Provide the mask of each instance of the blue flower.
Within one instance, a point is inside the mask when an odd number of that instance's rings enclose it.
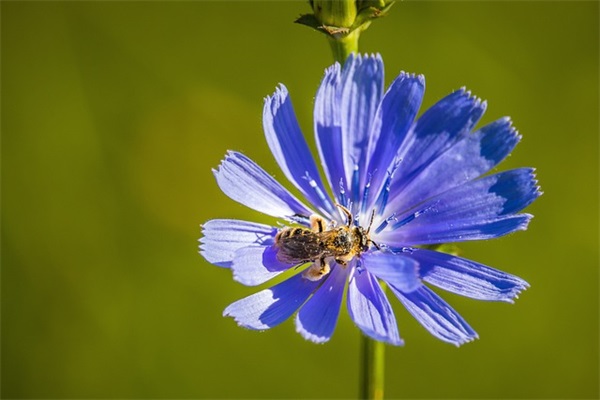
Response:
[[[428,249],[426,245],[496,238],[526,228],[532,215],[518,213],[541,194],[532,169],[522,168],[489,174],[512,150],[521,138],[506,117],[474,130],[487,105],[462,88],[443,98],[417,118],[425,88],[424,76],[401,73],[384,93],[383,61],[377,56],[351,56],[342,68],[338,63],[327,69],[316,96],[314,111],[315,138],[325,183],[298,125],[287,89],[282,84],[264,103],[263,123],[267,142],[284,175],[306,199],[301,201],[249,158],[231,150],[214,173],[220,189],[234,201],[280,220],[275,226],[230,219],[210,220],[202,226],[201,253],[213,265],[232,269],[234,280],[246,285],[259,285],[291,269],[291,275],[277,284],[231,304],[223,312],[248,329],[263,330],[276,326],[295,314],[296,330],[306,339],[319,343],[329,341],[334,331],[347,286],[346,306],[353,321],[367,336],[395,345],[402,345],[393,310],[379,282],[383,282],[414,317],[435,337],[458,346],[478,337],[476,333],[455,310],[437,295],[428,285],[479,300],[510,302],[529,285],[518,277],[463,258]]]

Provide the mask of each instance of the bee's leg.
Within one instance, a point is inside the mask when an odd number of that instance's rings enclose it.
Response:
[[[308,262],[309,262],[308,260],[305,260],[301,261],[299,263],[295,264],[293,268],[296,269],[297,269]]]
[[[352,260],[354,256],[349,254],[348,255],[342,256],[339,257],[335,259],[336,262],[344,267],[346,267],[348,262]]]
[[[316,214],[314,214],[310,216],[310,220],[311,230],[316,233],[320,233],[325,231],[325,220],[320,216]]]
[[[303,277],[311,281],[317,281],[330,272],[330,267],[326,260],[323,257],[318,259],[308,268],[302,273]]]

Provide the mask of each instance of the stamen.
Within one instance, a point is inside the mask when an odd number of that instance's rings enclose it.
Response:
[[[305,172],[304,179],[307,180],[311,188],[314,190],[322,204],[325,205],[326,211],[333,215],[334,210],[333,205],[332,207],[331,202],[326,195],[317,184],[315,180],[311,177],[307,170]]]
[[[339,187],[340,187],[339,192],[339,203],[343,205],[347,205],[346,191],[345,188],[344,183],[344,179],[342,178],[340,178]]]
[[[378,211],[378,215],[382,215],[384,213],[389,197],[391,182],[394,176],[394,174],[399,165],[402,160],[401,159],[397,159],[392,166],[387,172],[387,177],[384,184],[383,189],[380,193],[378,198],[375,203],[375,207]]]
[[[387,251],[397,254],[402,253],[412,254],[415,250],[415,249],[416,248],[403,246],[399,247],[392,247],[386,246]]]
[[[402,220],[397,222],[397,223],[392,226],[392,229],[396,229],[407,224],[415,219],[419,215],[420,211],[417,212],[412,214],[411,214]]]
[[[385,244],[381,244],[378,246],[380,246],[379,250],[383,252],[389,252],[391,251],[389,246]]]
[[[385,183],[384,188],[380,193],[379,197],[374,207],[378,209],[378,215],[382,215],[384,212],[389,197],[390,185],[390,179],[388,175],[388,178]]]
[[[355,163],[353,172],[352,181],[352,200],[354,201],[358,201],[359,197],[359,183],[360,179],[359,172],[359,168],[358,164]]]
[[[422,215],[428,212],[433,211],[435,210],[435,206],[437,202],[433,204],[412,214],[411,214],[405,218],[395,223],[392,227],[393,230],[405,225]]]
[[[369,173],[367,183],[365,184],[362,201],[361,212],[361,213],[365,214],[367,209],[367,203],[370,187],[371,185],[372,175],[373,174]]]
[[[396,216],[397,215],[393,214],[392,215],[382,222],[375,230],[375,234],[377,234],[384,230],[389,224],[391,222],[397,221]]]

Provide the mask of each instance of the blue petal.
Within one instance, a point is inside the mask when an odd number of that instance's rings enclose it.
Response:
[[[340,65],[337,63],[326,70],[325,75],[317,92],[315,100],[314,113],[314,123],[315,137],[318,151],[322,165],[333,192],[339,203],[342,202],[339,182],[347,182],[344,164],[341,121],[339,101],[340,69]]]
[[[399,218],[397,225],[391,228],[398,228],[391,232],[384,231],[378,235],[377,239],[389,245],[397,246],[454,242],[495,238],[519,230],[525,230],[532,215],[525,214],[513,215],[524,208],[537,198],[540,194],[532,169],[522,168],[491,175],[462,185],[435,197],[419,207],[417,212],[410,211],[407,215],[411,214],[417,216],[412,221],[404,225],[402,221],[410,219],[410,217]]]
[[[466,136],[455,145],[451,147],[429,165],[421,169],[417,176],[401,190],[393,193],[394,199],[389,201],[388,208],[392,210],[408,209],[432,197],[476,178],[489,171],[501,162],[513,149],[521,138],[512,126],[509,118],[503,118],[485,126],[474,133]]]
[[[281,218],[288,218],[296,214],[308,216],[314,213],[303,204],[255,163],[241,153],[230,151],[217,170],[212,170],[222,191],[232,199],[248,207],[265,214]]]
[[[363,254],[361,259],[363,264],[367,271],[387,283],[394,286],[404,292],[409,292],[414,290],[421,286],[421,282],[419,277],[418,270],[419,265],[416,261],[404,255],[387,252],[376,251]]]
[[[441,340],[458,346],[467,342],[474,340],[478,337],[475,331],[466,323],[462,317],[443,300],[427,287],[423,286],[419,289],[410,293],[403,293],[392,286],[389,286],[393,292],[417,321],[433,335]]]
[[[384,96],[373,123],[373,129],[371,133],[368,150],[369,156],[367,172],[371,175],[371,199],[369,204],[373,204],[386,178],[386,173],[397,159],[398,151],[405,139],[420,107],[425,88],[425,81],[422,75],[416,76],[402,72],[394,81],[388,89]]]
[[[354,173],[355,166],[365,166],[367,159],[367,148],[374,118],[380,104],[383,92],[384,66],[380,55],[368,56],[352,55],[347,60],[342,71],[340,100],[341,122],[344,139],[344,148],[343,155],[345,159],[347,182],[352,182],[351,178]],[[363,175],[358,182],[359,187],[352,188],[353,195],[352,202],[358,201],[358,192],[364,185],[365,171],[360,171]]]
[[[282,323],[292,315],[306,300],[322,282],[320,281],[311,281],[302,277],[302,274],[298,274],[274,286],[237,301],[228,306],[224,311],[223,315],[233,317],[239,325],[249,329],[262,330],[268,329]]]
[[[200,252],[208,262],[221,267],[230,267],[236,251],[241,248],[253,245],[269,245],[274,242],[274,238],[277,233],[277,229],[267,225],[260,224],[239,220],[218,219],[211,220],[202,225],[202,230],[203,236],[200,240]]]
[[[407,136],[397,156],[402,160],[395,174],[397,178],[392,184],[391,193],[398,196],[404,187],[419,175],[422,170],[428,167],[431,163],[459,140],[469,134],[484,112],[487,104],[471,96],[469,92],[462,89],[452,93],[439,101],[424,113],[418,120]]]
[[[235,252],[234,258],[231,267],[234,279],[235,280],[245,285],[252,286],[259,285],[269,280],[292,267],[294,265],[284,264],[278,261],[276,257],[276,250],[271,246],[249,246],[240,249]]]
[[[331,271],[323,284],[299,311],[295,319],[297,332],[301,334],[305,339],[318,343],[324,343],[330,339],[334,331],[338,317],[347,277],[347,271],[337,264]]]
[[[266,97],[263,114],[263,126],[269,147],[280,167],[286,176],[304,195],[308,199],[323,212],[332,215],[333,206],[329,200],[308,146],[298,124],[288,92],[285,86],[281,85],[272,97]]]
[[[513,299],[517,297],[520,292],[528,287],[528,283],[516,276],[486,266],[466,259],[439,252],[422,249],[415,249],[410,255],[420,263],[420,274],[425,281],[443,289],[460,295],[480,300],[501,301],[513,303]]]
[[[365,165],[368,139],[376,111],[381,101],[383,89],[383,63],[379,55],[367,56],[351,55],[341,70],[338,63],[327,70],[316,96],[314,113],[316,140],[319,153],[333,192],[340,203],[357,202],[357,186],[349,194],[346,200],[339,187],[342,181],[344,191],[349,191],[353,180],[356,165]],[[356,180],[358,186],[363,185]]]
[[[404,345],[403,341],[399,335],[397,325],[393,311],[387,298],[374,276],[366,272],[359,272],[355,271],[350,279],[347,300],[347,305],[350,316],[357,326],[367,335],[376,340],[386,342],[395,345]]]

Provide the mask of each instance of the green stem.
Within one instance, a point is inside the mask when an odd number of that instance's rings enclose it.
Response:
[[[363,361],[362,365],[361,394],[361,398],[367,400],[382,400],[384,396],[385,362],[385,346],[384,342],[377,341],[363,334],[362,339],[362,355]],[[386,290],[386,285],[382,281],[380,284],[384,293]]]
[[[336,38],[329,36],[328,40],[332,50],[334,60],[338,62],[343,65],[346,60],[351,53],[358,53],[358,42],[360,34],[360,30],[356,29],[346,36],[342,38]]]
[[[362,340],[362,354],[363,360],[362,367],[361,398],[367,400],[380,400],[384,398],[385,352],[385,344],[363,335]]]

